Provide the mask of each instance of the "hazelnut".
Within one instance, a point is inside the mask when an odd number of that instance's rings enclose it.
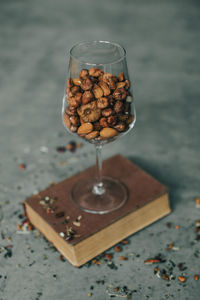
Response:
[[[103,72],[101,69],[97,68],[91,68],[89,71],[89,75],[95,77],[99,77]]]
[[[108,105],[109,103],[107,98],[106,97],[102,97],[98,99],[97,102],[97,107],[101,109],[103,109],[107,107],[108,107]]]
[[[100,119],[99,122],[100,126],[103,127],[108,127],[107,119],[104,117]]]
[[[121,83],[122,80],[123,82],[125,78],[124,77],[124,73],[122,71],[120,74],[119,72],[118,78]]]
[[[113,114],[113,110],[111,108],[107,108],[103,110],[102,109],[102,114],[104,117],[108,117]]]
[[[90,102],[91,102],[91,101],[94,97],[93,93],[90,91],[85,91],[82,95],[82,104],[86,104]]]
[[[123,88],[120,88],[116,89],[113,93],[113,97],[117,100],[124,100],[126,98],[127,94],[126,90]]]
[[[96,84],[95,83],[93,90],[93,92],[96,99],[97,97],[97,99],[102,97],[103,95],[103,90]]]
[[[100,117],[101,115],[101,111],[97,106],[97,105],[96,101],[93,101],[89,103],[81,106],[81,107],[77,109],[77,111],[81,119],[85,122],[93,122],[97,121]]]
[[[114,126],[117,122],[117,117],[114,115],[112,115],[107,118],[107,123],[112,126]]]
[[[114,106],[114,110],[116,113],[120,113],[123,109],[123,102],[121,101],[116,101]]]
[[[89,90],[91,89],[93,85],[91,80],[88,78],[84,79],[81,81],[81,87],[84,91]]]
[[[82,69],[79,75],[81,79],[85,79],[89,77],[89,73],[87,69]]]

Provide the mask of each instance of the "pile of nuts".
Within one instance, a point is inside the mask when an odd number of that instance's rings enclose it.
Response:
[[[98,68],[92,68],[88,69],[82,69],[79,75],[79,78],[67,78],[66,98],[68,106],[66,108],[63,117],[64,123],[72,132],[76,132],[79,136],[84,138],[87,140],[95,142],[109,139],[114,137],[123,132],[128,131],[130,124],[134,121],[134,116],[131,112],[131,107],[132,97],[130,91],[130,81],[126,79],[122,71],[117,77],[110,73],[106,72]]]

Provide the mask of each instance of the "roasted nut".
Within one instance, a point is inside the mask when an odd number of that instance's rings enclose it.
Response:
[[[71,116],[70,119],[71,124],[74,125],[79,125],[80,122],[78,117],[76,116]]]
[[[106,96],[110,95],[111,91],[107,84],[105,82],[101,81],[99,83],[100,88],[103,90],[103,95]]]
[[[118,77],[119,81],[124,81],[125,77],[124,79],[124,73],[122,72],[120,73],[119,73]]]
[[[67,88],[72,88],[73,86],[73,80],[70,78],[68,78],[66,82]]]
[[[82,121],[83,120],[85,122],[93,122],[97,121],[100,117],[101,115],[101,111],[97,106],[96,100],[91,102],[85,105],[82,105],[79,109],[78,107],[77,111]]]
[[[184,276],[178,276],[178,280],[181,282],[186,282],[187,278]]]
[[[102,97],[98,99],[97,102],[97,107],[101,109],[105,109],[104,108],[108,107],[109,103],[107,98],[106,97]]]
[[[94,97],[93,93],[90,91],[85,91],[82,95],[82,104],[86,104],[90,102],[91,102],[91,101]]]
[[[109,95],[108,98],[109,106],[113,107],[115,105],[116,101],[117,100],[113,99],[112,95]]]
[[[77,92],[75,96],[74,96],[76,100],[77,101],[78,101],[80,105],[81,103],[82,93],[78,92],[78,94]]]
[[[125,80],[126,86],[125,87],[127,91],[130,87],[130,81],[129,80]]]
[[[115,125],[117,121],[117,117],[114,115],[112,115],[107,118],[107,123],[112,126],[114,126]]]
[[[93,131],[93,126],[92,124],[88,122],[89,123],[85,123],[81,125],[78,129],[78,134],[82,135],[82,134],[84,135],[89,133]]]
[[[76,108],[81,104],[81,101],[80,100],[75,98],[76,97],[69,97],[67,101],[68,101],[69,106]]]
[[[72,94],[73,95],[77,94],[76,93],[80,91],[80,87],[78,86],[73,86],[70,91]]]
[[[123,88],[120,88],[116,89],[113,93],[113,97],[117,100],[124,100],[126,98],[127,94],[126,90]]]
[[[116,101],[114,107],[114,111],[117,113],[123,112],[122,111],[124,107],[123,102],[121,101]]]
[[[81,86],[81,80],[78,78],[74,78],[73,81],[74,85]]]
[[[114,113],[112,109],[111,108],[107,108],[102,110],[102,114],[104,117],[108,117]]]
[[[70,129],[72,132],[76,132],[78,128],[77,126],[73,125],[71,125]]]
[[[93,84],[97,84],[98,82],[98,77],[96,77],[90,76],[90,80],[91,80]]]
[[[99,122],[95,122],[93,125],[94,129],[94,131],[99,131],[103,128],[102,127]]]
[[[77,114],[76,109],[77,108],[69,106],[65,109],[65,113],[70,116],[73,116]]]
[[[89,71],[89,75],[95,77],[99,77],[103,72],[101,69],[97,68],[91,68]]]
[[[121,132],[125,131],[126,127],[124,123],[122,122],[119,123],[113,127],[118,131]]]
[[[70,128],[71,124],[69,117],[65,112],[63,115],[63,120],[65,125],[69,128]]]
[[[99,131],[93,131],[91,132],[84,137],[88,140],[90,140],[95,138],[99,135]]]
[[[126,102],[124,105],[124,112],[125,114],[129,114],[131,109],[131,106],[129,102]]]
[[[93,90],[93,92],[96,99],[97,97],[97,99],[102,97],[103,95],[103,90],[96,84],[95,83]]]
[[[112,128],[108,127],[104,128],[100,131],[100,136],[104,138],[110,138],[116,136],[118,133],[118,131]]]
[[[102,80],[108,85],[110,89],[114,90],[116,88],[115,79],[114,81],[113,76],[111,73],[107,73],[107,72],[103,74]]]
[[[89,73],[87,69],[82,69],[79,75],[81,79],[85,79],[89,77]]]
[[[129,116],[130,115],[119,115],[118,117],[120,121],[124,122],[128,120]]]
[[[81,81],[81,87],[84,91],[89,90],[91,89],[93,85],[91,80],[88,78],[84,79]]]
[[[122,82],[118,82],[116,87],[119,88],[123,88],[127,85],[126,84],[123,80]]]
[[[132,123],[134,119],[134,116],[133,115],[129,115],[128,119],[126,120],[126,124],[128,124],[128,125]]]
[[[108,127],[107,119],[104,117],[103,119],[102,117],[99,121],[100,126],[103,127]]]

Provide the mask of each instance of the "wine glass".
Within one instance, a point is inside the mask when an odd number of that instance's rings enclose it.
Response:
[[[121,207],[126,201],[128,193],[126,187],[118,179],[102,176],[102,161],[101,154],[102,146],[113,141],[129,132],[133,127],[136,121],[136,117],[131,84],[128,75],[128,70],[126,60],[126,52],[124,48],[118,44],[107,41],[91,41],[77,44],[70,51],[70,55],[68,71],[68,76],[66,80],[65,94],[63,99],[62,114],[63,124],[68,131],[78,136],[95,145],[96,151],[96,173],[92,178],[78,181],[73,188],[71,192],[72,201],[81,209],[87,212],[99,214],[104,214],[115,210]]]

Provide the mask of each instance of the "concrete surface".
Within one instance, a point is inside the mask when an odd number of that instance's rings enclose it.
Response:
[[[200,273],[200,256],[199,243],[194,232],[195,220],[200,218],[200,210],[195,207],[194,197],[200,196],[199,181],[200,160],[199,156],[200,142],[200,110],[199,103],[200,91],[199,76],[200,66],[199,62],[200,44],[199,40],[200,18],[200,1],[149,0],[133,1],[112,0],[108,1],[76,0],[72,1],[54,0],[0,0],[0,152],[1,156],[0,201],[3,218],[0,225],[1,236],[0,271],[0,300],[46,300],[91,299],[96,300],[111,299],[106,290],[109,285],[127,287],[132,291],[132,299],[179,299],[198,300],[200,293],[200,281],[195,281],[193,276]],[[73,137],[66,133],[61,121],[60,114],[67,64],[67,55],[72,45],[80,41],[93,39],[110,40],[120,42],[127,49],[130,76],[134,79],[137,114],[137,124],[130,134],[110,145],[105,146],[103,154],[104,158],[120,153],[133,160],[170,188],[171,205],[173,210],[172,214],[131,237],[129,245],[124,246],[122,252],[114,255],[113,262],[118,266],[118,270],[110,269],[106,263],[78,269],[66,262],[58,261],[58,254],[42,237],[36,238],[35,233],[17,234],[16,224],[20,222],[19,216],[22,211],[21,202],[32,193],[44,188],[51,182],[61,180],[93,164],[95,160],[95,154],[92,145],[86,144],[75,152],[56,153],[56,147],[67,144]],[[166,268],[172,261],[176,264],[173,268],[174,280],[166,281],[154,275],[154,265],[144,265],[144,259],[153,257],[161,252],[167,260],[159,268]],[[184,284],[176,278],[183,273],[188,278]],[[181,262],[185,262],[187,269],[181,272],[177,266]],[[166,251],[166,246],[173,241],[175,246],[174,250]],[[119,255],[128,255],[128,261],[119,261]],[[12,256],[4,251],[7,245],[11,245]],[[41,145],[47,147],[48,153],[40,152]],[[27,164],[25,171],[18,168],[21,163]],[[171,223],[171,228],[165,225]]]

